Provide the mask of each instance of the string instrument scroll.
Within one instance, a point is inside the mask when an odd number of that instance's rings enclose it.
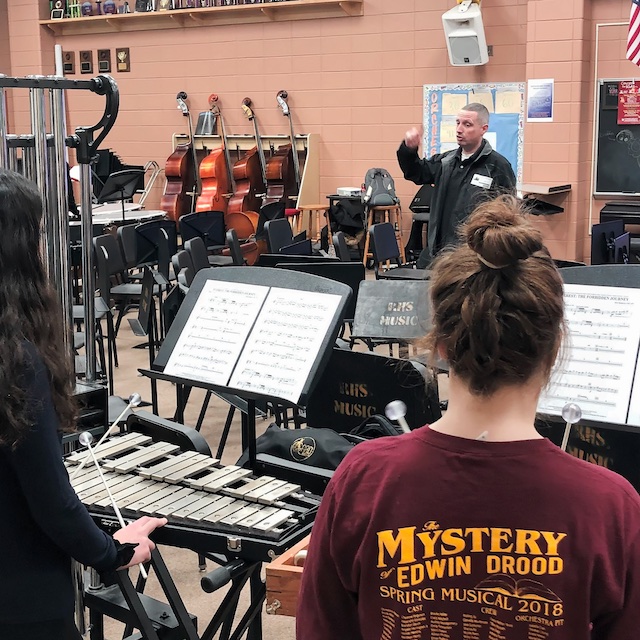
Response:
[[[301,182],[301,174],[298,154],[296,144],[291,113],[289,106],[286,100],[288,96],[287,90],[280,90],[277,95],[277,101],[283,113],[289,120],[290,134],[290,138],[292,149],[292,155],[294,172],[296,187],[296,193],[299,193]]]
[[[202,182],[202,191],[195,208],[197,212],[216,210],[226,213],[228,204],[228,196],[234,190],[235,185],[231,170],[231,162],[229,156],[224,123],[218,103],[218,98],[217,94],[210,94],[209,99],[210,109],[220,124],[222,143],[220,147],[211,151],[202,161],[200,167],[200,178]]]
[[[291,144],[281,145],[268,160],[266,166],[267,192],[264,204],[280,201],[284,201],[297,195],[299,186],[299,182],[296,176],[296,164],[294,159],[295,141]],[[285,99],[287,95],[287,91],[280,91],[277,95],[278,104],[282,109],[286,108],[286,115],[290,116],[290,112]]]
[[[187,95],[184,91],[176,95],[178,107],[189,121],[189,143],[178,145],[165,164],[165,173],[166,183],[160,206],[170,219],[176,221],[183,215],[193,211],[198,186],[197,171],[197,164],[193,142],[193,129],[189,109],[186,103]]]

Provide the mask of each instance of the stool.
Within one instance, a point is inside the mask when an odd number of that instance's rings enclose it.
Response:
[[[406,262],[402,232],[402,211],[400,205],[387,205],[383,206],[376,206],[368,207],[368,211],[365,242],[363,259],[363,263],[366,267],[367,259],[374,256],[369,250],[370,236],[368,232],[369,227],[377,222],[389,222],[393,224],[396,231],[396,238],[402,263]]]
[[[320,241],[321,231],[321,215],[326,219],[328,232],[328,242],[330,247],[332,244],[332,236],[328,214],[328,206],[321,204],[314,204],[312,205],[305,205],[297,207],[301,211],[300,231],[302,231],[306,222],[307,237],[313,241]]]
[[[294,208],[286,208],[284,214],[289,222],[293,232],[295,236],[302,231],[302,213],[300,209]]]

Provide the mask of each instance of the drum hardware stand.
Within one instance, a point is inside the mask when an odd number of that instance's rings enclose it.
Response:
[[[167,604],[145,595],[138,589],[141,585],[140,580],[135,588],[127,570],[115,571],[115,583],[109,586],[101,585],[97,588],[89,588],[85,590],[84,598],[85,606],[89,609],[90,635],[91,640],[104,640],[104,615],[126,624],[125,632],[129,638],[133,628],[138,629],[144,640],[180,639],[189,640],[200,640],[196,632],[197,619],[188,613],[159,551],[155,549],[147,566],[152,567],[167,599]]]
[[[104,640],[104,616],[117,620],[125,624],[124,638],[133,638],[133,629],[138,629],[143,640],[212,640],[219,631],[219,640],[239,640],[246,634],[247,640],[262,640],[261,610],[266,596],[266,586],[260,575],[262,563],[258,562],[248,563],[238,559],[231,560],[207,553],[206,557],[222,564],[201,579],[202,589],[209,594],[231,582],[230,587],[202,635],[197,635],[197,618],[188,612],[164,562],[159,551],[155,548],[149,565],[153,567],[160,585],[167,599],[166,603],[147,596],[143,592],[145,581],[138,577],[135,588],[127,570],[115,572],[115,582],[108,587],[103,584],[85,589],[84,604],[89,609],[90,640]],[[248,581],[251,593],[250,604],[233,630],[240,594]]]
[[[86,199],[86,211],[91,211],[90,184],[91,179],[89,167],[99,145],[111,129],[118,113],[119,97],[117,85],[111,77],[104,75],[85,81],[72,80],[56,76],[34,76],[15,78],[0,75],[0,168],[17,169],[16,146],[24,147],[23,166],[26,176],[37,183],[43,199],[43,240],[46,252],[45,264],[49,278],[56,287],[62,311],[62,320],[67,350],[71,358],[72,313],[70,277],[68,209],[65,146],[76,148],[78,161],[83,169],[81,185],[84,205]],[[73,135],[65,138],[64,93],[65,89],[85,89],[106,97],[105,111],[99,123],[92,127],[78,127]],[[29,89],[32,136],[10,136],[7,129],[6,89]],[[94,382],[96,377],[95,330],[94,323],[95,312],[93,296],[84,295],[85,324],[86,382]],[[82,225],[83,273],[93,273],[91,240],[92,234],[91,216],[84,216]],[[49,109],[51,134],[47,133],[46,91],[49,95]],[[101,132],[94,141],[93,134],[101,128]],[[33,167],[28,160],[34,158]]]

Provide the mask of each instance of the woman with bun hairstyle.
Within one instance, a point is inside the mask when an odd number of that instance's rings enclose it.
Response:
[[[325,493],[314,525],[303,575],[297,618],[298,640],[602,640],[632,640],[640,628],[640,499],[629,482],[608,470],[570,456],[538,433],[534,425],[538,400],[560,348],[564,330],[562,280],[539,234],[513,196],[502,196],[478,207],[461,230],[462,245],[437,257],[429,284],[434,325],[425,340],[433,355],[447,360],[450,369],[448,410],[439,421],[400,436],[369,441],[355,447],[336,471]]]
[[[76,409],[73,399],[71,361],[63,346],[61,325],[54,321],[60,315],[54,291],[47,281],[39,253],[42,204],[36,185],[18,174],[0,169],[0,640],[78,640],[80,636],[73,623],[74,597],[71,569],[71,558],[102,571],[110,571],[147,561],[155,545],[148,536],[167,521],[163,518],[143,517],[116,532],[112,537],[98,528],[72,488],[62,459],[61,432],[74,430]]]

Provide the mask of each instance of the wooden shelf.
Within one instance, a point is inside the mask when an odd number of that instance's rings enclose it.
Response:
[[[363,15],[363,0],[286,0],[276,2],[231,6],[105,15],[40,21],[40,24],[48,28],[57,36],[165,29],[266,22],[354,16]]]

